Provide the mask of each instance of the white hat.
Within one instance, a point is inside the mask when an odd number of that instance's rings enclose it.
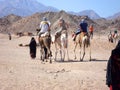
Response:
[[[80,20],[83,22],[86,20],[84,19]]]

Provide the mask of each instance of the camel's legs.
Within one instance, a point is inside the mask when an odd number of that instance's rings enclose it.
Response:
[[[55,56],[55,62],[56,60],[58,51],[57,48],[57,44],[55,42],[55,49],[56,47]]]
[[[85,46],[84,44],[83,51],[83,55],[81,60],[79,61],[83,61],[85,54]]]
[[[89,45],[90,53],[90,57],[89,61],[91,61],[91,42]]]
[[[77,43],[75,43],[74,54],[74,56],[75,54],[74,59],[76,59],[76,51]]]
[[[68,59],[69,61],[69,57],[68,48],[66,48]]]
[[[81,46],[82,48],[81,43],[79,43],[80,49],[80,62],[81,60],[81,50],[82,52]]]
[[[62,61],[62,50],[60,48],[60,55]]]
[[[45,58],[45,53],[43,48],[42,47],[40,51],[41,53],[40,57],[43,62]]]
[[[64,47],[63,50],[63,62],[65,60],[66,52],[67,48]]]
[[[69,61],[69,57],[68,48],[68,39],[67,37],[66,43],[66,47],[65,47],[67,54],[67,58]]]

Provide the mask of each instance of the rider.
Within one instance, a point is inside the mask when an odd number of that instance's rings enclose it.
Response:
[[[46,33],[47,35],[50,31],[50,25],[51,25],[50,21],[48,21],[46,17],[43,17],[43,19],[40,23],[40,30],[38,34],[40,38],[41,36],[41,35]],[[47,48],[44,48],[45,54],[45,58],[47,58]]]
[[[43,17],[43,19],[40,23],[40,30],[38,34],[40,36],[46,32],[48,32],[50,29],[50,25],[51,25],[50,21],[48,21],[46,17]]]
[[[111,41],[113,44],[113,36],[111,30],[108,35],[108,37],[109,43]]]
[[[89,27],[89,32],[91,36],[92,39],[93,37],[93,32],[94,28],[92,23]]]
[[[114,36],[115,38],[115,34],[116,36],[118,32],[117,31],[117,30],[114,30],[113,38]]]
[[[76,37],[79,33],[84,32],[86,34],[88,34],[87,29],[88,25],[86,21],[84,20],[86,19],[82,19],[79,25],[79,29],[78,29],[76,33],[75,31],[75,35],[73,41],[75,41]]]
[[[67,33],[67,28],[69,28],[68,24],[67,24],[63,18],[60,18],[58,23],[59,29],[60,30],[56,31],[56,35],[60,36],[63,31],[66,31],[66,35]]]

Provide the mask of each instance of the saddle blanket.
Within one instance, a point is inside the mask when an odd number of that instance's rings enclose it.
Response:
[[[41,37],[44,37],[49,36],[49,32],[46,32],[42,34]]]

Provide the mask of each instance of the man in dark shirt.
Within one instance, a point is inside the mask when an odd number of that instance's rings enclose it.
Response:
[[[87,33],[87,29],[88,25],[86,21],[84,20],[86,19],[82,19],[82,20],[80,24],[81,32],[83,32]]]
[[[79,33],[84,32],[86,35],[88,31],[87,30],[88,25],[86,21],[84,20],[86,19],[82,19],[79,25],[79,29],[75,32],[75,36],[74,36],[73,40],[74,42],[76,37]]]

